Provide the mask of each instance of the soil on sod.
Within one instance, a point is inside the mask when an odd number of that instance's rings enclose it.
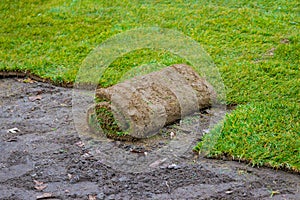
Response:
[[[253,168],[244,164],[230,161],[212,160],[194,156],[191,151],[187,151],[176,169],[165,167],[150,172],[137,174],[122,172],[113,169],[103,164],[100,160],[95,158],[84,145],[74,127],[72,116],[72,90],[30,80],[18,79],[0,79],[0,149],[1,153],[0,160],[0,199],[34,199],[46,197],[54,199],[267,199],[272,197],[276,199],[297,199],[300,194],[300,175],[264,168]],[[120,141],[117,145],[127,151],[128,145],[141,145],[139,144],[130,144],[126,145]],[[7,132],[12,128],[18,128],[18,130]]]
[[[209,107],[216,97],[215,92],[210,84],[203,78],[199,76],[193,68],[185,64],[176,64],[143,76],[138,76],[107,88],[100,88],[96,90],[96,98],[101,102],[96,104],[90,113],[94,115],[98,124],[106,135],[125,135],[122,130],[137,138],[143,138],[152,136],[165,126],[173,123],[181,118],[192,114],[201,109]]]

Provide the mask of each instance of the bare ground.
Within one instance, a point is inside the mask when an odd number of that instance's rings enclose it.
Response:
[[[24,79],[0,79],[0,195],[0,199],[87,199],[91,200],[96,199],[300,199],[300,179],[299,174],[294,174],[267,168],[253,168],[245,164],[231,161],[213,160],[201,157],[195,158],[191,151],[187,151],[184,159],[180,160],[175,168],[162,167],[145,173],[127,173],[106,165],[98,158],[89,153],[89,149],[84,146],[81,138],[76,131],[72,117],[72,90],[38,82],[24,81]],[[15,130],[7,131],[13,128],[19,128]],[[125,147],[123,151],[128,151]]]

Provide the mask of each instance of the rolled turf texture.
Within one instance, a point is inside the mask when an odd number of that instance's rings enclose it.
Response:
[[[129,80],[119,83],[108,88],[100,88],[96,90],[96,97],[99,101],[88,110],[88,119],[90,126],[94,131],[111,137],[125,135],[129,135],[135,138],[147,138],[157,133],[161,128],[178,120],[184,117],[192,114],[202,109],[210,106],[214,100],[216,96],[212,86],[203,78],[198,75],[190,66],[183,64],[177,64],[165,68],[159,71],[153,72],[143,76],[138,76]]]

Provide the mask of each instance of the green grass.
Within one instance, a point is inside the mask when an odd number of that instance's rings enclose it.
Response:
[[[137,75],[143,75],[153,71],[156,71],[163,68],[163,67],[171,65],[177,63],[187,63],[187,61],[164,50],[158,50],[154,51],[150,49],[140,49],[142,50],[137,50],[127,54],[126,55],[115,60],[105,71],[102,76],[100,80],[100,85],[103,87],[107,87],[113,85],[122,80],[129,79]]]
[[[9,1],[1,0],[0,7],[0,71],[28,71],[41,77],[50,79],[58,84],[64,82],[74,82],[77,71],[88,54],[102,42],[114,35],[133,28],[158,26],[158,27],[175,29],[196,40],[211,56],[219,70],[226,86],[227,104],[240,104],[236,111],[227,117],[223,127],[214,129],[219,137],[213,148],[207,149],[209,154],[218,156],[223,153],[242,160],[244,159],[258,165],[283,166],[299,171],[299,144],[300,136],[299,126],[296,119],[299,112],[300,76],[299,70],[300,62],[300,5],[297,0],[285,1],[281,0],[273,1],[258,0],[253,2],[228,0],[220,1],[146,1],[130,1],[126,0],[118,1],[82,1],[76,0],[40,1],[36,0],[20,1]],[[163,66],[185,61],[167,51],[143,49],[130,53],[114,61],[106,71],[100,82],[102,86],[108,86],[114,84],[123,78],[133,76],[126,74],[127,70],[143,65]],[[203,144],[209,142],[210,136],[206,136]],[[239,145],[239,141],[247,141],[246,145]],[[248,157],[253,152],[259,152],[252,157]],[[138,72],[146,73],[142,67]],[[260,146],[267,143],[266,149]],[[252,138],[245,133],[247,130]],[[262,129],[264,125],[269,128]],[[295,155],[290,157],[291,152]]]
[[[101,108],[96,109],[96,112],[94,118],[95,121],[91,121],[90,123],[96,123],[100,126],[103,131],[104,134],[110,137],[113,137],[114,135],[119,136],[123,136],[127,134],[126,131],[122,131],[120,127],[119,128],[118,123],[114,117],[113,113],[112,112],[109,108],[103,107],[99,107]]]
[[[208,152],[208,157],[217,157],[228,156],[235,160],[249,161],[254,165],[260,166],[264,165],[278,168],[291,170],[299,172],[300,166],[300,141],[299,137],[300,123],[300,106],[291,102],[277,101],[272,101],[270,102],[250,103],[239,107],[229,115],[225,119],[224,123],[219,125],[212,130],[212,134],[205,136],[204,143],[199,143],[195,148],[195,150]]]

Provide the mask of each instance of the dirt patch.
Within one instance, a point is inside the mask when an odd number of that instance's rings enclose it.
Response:
[[[24,83],[22,79],[0,79],[0,86],[0,186],[0,199],[41,199],[48,195],[47,199],[272,199],[294,199],[298,199],[300,194],[299,175],[265,168],[253,168],[242,163],[207,159],[194,157],[191,151],[187,151],[176,163],[169,163],[152,171],[143,173],[128,173],[120,171],[106,165],[101,158],[94,156],[89,148],[84,143],[74,127],[72,116],[72,90],[38,82]],[[136,148],[141,145],[114,142],[115,147],[127,153],[126,145],[132,145]],[[18,127],[19,131],[7,130]],[[208,114],[202,113],[203,119]]]

